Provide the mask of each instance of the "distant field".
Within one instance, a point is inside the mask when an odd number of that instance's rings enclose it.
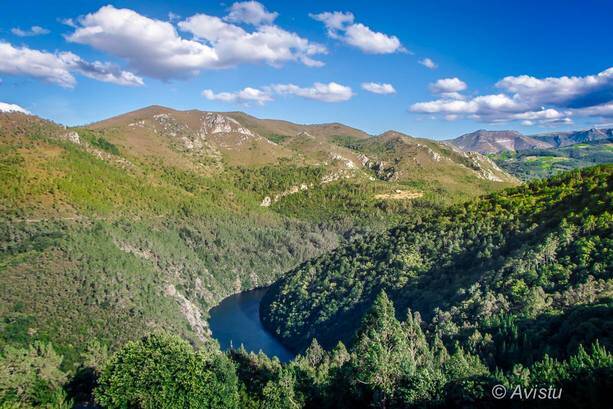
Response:
[[[536,149],[514,152],[503,152],[489,156],[504,170],[522,180],[526,180],[549,177],[561,172],[574,169],[609,163],[613,163],[613,144],[610,140],[597,143],[582,143],[561,148],[543,149]]]

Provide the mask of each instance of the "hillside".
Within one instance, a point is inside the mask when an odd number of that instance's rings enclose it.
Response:
[[[574,352],[579,344],[587,345],[597,339],[610,349],[613,343],[610,337],[613,258],[611,253],[613,232],[612,209],[613,166],[609,165],[570,172],[548,180],[536,181],[441,211],[429,217],[354,241],[330,253],[305,262],[276,282],[267,293],[262,303],[261,316],[266,326],[295,350],[304,350],[314,337],[326,347],[332,347],[338,341],[351,342],[361,318],[381,290],[385,290],[395,304],[397,317],[404,318],[408,308],[420,314],[426,327],[450,343],[453,339],[472,343],[471,350],[501,365],[510,362],[529,363],[546,353],[563,358]],[[516,335],[502,344],[491,339],[510,331]]]
[[[72,368],[89,339],[95,338],[112,349],[151,330],[164,328],[198,344],[208,335],[207,310],[228,294],[268,284],[297,264],[337,247],[340,243],[370,231],[386,228],[409,216],[430,212],[433,208],[515,184],[515,180],[493,166],[487,159],[453,154],[453,158],[436,161],[426,154],[413,157],[385,152],[370,165],[363,164],[363,152],[346,146],[346,141],[372,140],[363,132],[337,124],[301,126],[278,121],[259,120],[239,113],[223,114],[150,107],[86,126],[70,128],[23,113],[0,113],[0,267],[4,291],[0,293],[1,345],[25,345],[37,341],[51,341],[65,357],[64,366]],[[412,169],[423,169],[386,179],[378,170],[386,159],[411,162]],[[479,165],[490,166],[502,182],[493,180]]]
[[[613,128],[606,129],[602,128],[590,128],[592,129],[564,132],[554,132],[534,135],[533,137],[544,142],[548,143],[555,148],[565,147],[571,145],[602,141],[613,139]]]
[[[525,151],[509,152],[501,152],[497,154],[490,155],[491,159],[502,169],[521,180],[529,180],[535,178],[546,178],[565,171],[602,164],[613,163],[613,138],[588,142],[576,143],[561,147],[545,149],[533,149]]]

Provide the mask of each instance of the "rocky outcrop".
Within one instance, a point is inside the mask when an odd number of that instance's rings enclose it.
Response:
[[[73,131],[69,131],[62,135],[60,135],[60,138],[76,144],[81,144],[81,140],[79,135],[77,132]]]
[[[185,296],[178,292],[174,285],[168,284],[165,289],[165,293],[166,295],[175,299],[179,305],[182,313],[185,317],[194,332],[202,342],[205,342],[208,334],[210,337],[210,331],[207,322],[203,319],[202,314],[198,306],[185,297]]]

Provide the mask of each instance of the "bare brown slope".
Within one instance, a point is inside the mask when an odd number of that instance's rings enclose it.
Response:
[[[495,131],[479,130],[474,132],[462,135],[459,137],[448,141],[464,151],[484,153],[497,153],[503,151],[513,151],[537,148],[548,148],[553,146],[544,141],[523,135],[516,131]]]

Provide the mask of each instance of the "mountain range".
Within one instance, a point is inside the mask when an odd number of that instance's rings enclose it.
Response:
[[[496,131],[480,130],[460,136],[447,142],[451,143],[464,151],[472,151],[484,154],[498,153],[505,151],[520,151],[534,149],[539,149],[558,148],[580,143],[586,143],[604,140],[613,139],[613,128],[606,129],[592,128],[593,129],[574,131],[545,133],[527,136],[515,131],[506,130],[504,131]]]

